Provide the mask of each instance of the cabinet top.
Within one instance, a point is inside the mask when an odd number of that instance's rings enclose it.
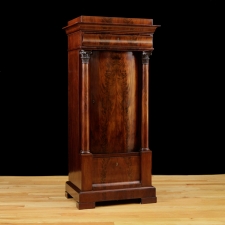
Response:
[[[65,28],[66,33],[69,34],[78,31],[78,30],[86,32],[94,32],[113,33],[117,32],[128,33],[154,33],[155,29],[160,26],[158,25],[153,25],[153,19],[141,18],[132,18],[114,17],[92,16],[86,16],[82,15],[67,22],[67,26],[63,27],[64,30]]]
[[[113,24],[130,25],[153,25],[153,19],[134,18],[129,18],[115,17],[111,17],[93,16],[83,16],[83,15],[68,21],[67,25],[72,25],[78,23],[83,23],[102,24]]]

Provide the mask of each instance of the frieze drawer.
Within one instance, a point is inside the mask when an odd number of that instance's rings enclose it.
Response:
[[[92,34],[84,33],[83,35],[82,44],[83,46],[92,47],[107,47],[105,46],[114,47],[139,47],[152,48],[153,45],[152,40],[152,36],[129,35],[122,35],[102,34]]]

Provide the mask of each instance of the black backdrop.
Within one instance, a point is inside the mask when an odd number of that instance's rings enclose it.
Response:
[[[67,21],[82,15],[140,18],[152,18],[154,23],[161,26],[154,34],[154,50],[150,60],[151,68],[150,103],[151,115],[151,126],[150,147],[153,152],[153,174],[206,174],[225,173],[224,153],[224,80],[224,30],[222,3],[216,0],[208,1],[198,4],[185,1],[178,3],[166,1],[131,2],[121,5],[121,1],[107,1],[103,2],[91,1],[84,1],[78,4],[78,1],[65,1],[58,3],[47,4],[38,2],[18,3],[1,3],[0,52],[1,102],[1,126],[0,175],[67,175],[68,171],[67,136],[67,37],[62,27],[66,26]]]

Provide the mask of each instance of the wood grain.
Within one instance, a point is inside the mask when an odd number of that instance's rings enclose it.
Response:
[[[68,152],[69,176],[69,180],[75,183],[81,189],[81,165],[80,154],[81,146],[80,139],[81,139],[79,122],[80,124],[80,111],[78,106],[80,105],[80,87],[79,89],[80,77],[77,71],[81,70],[81,65],[78,63],[80,58],[80,53],[77,49],[77,51],[68,51],[68,80],[71,82],[68,82]],[[68,41],[68,46],[71,46],[72,40]]]
[[[139,121],[138,120],[138,87],[137,56],[131,52],[125,52],[95,51],[91,58],[90,67],[91,74],[90,79],[91,99],[90,112],[91,120],[90,118],[91,148],[91,152],[96,154],[103,153],[125,153],[139,150],[138,129],[137,129]]]
[[[141,204],[134,200],[124,201],[117,201],[98,203],[95,209],[77,210],[76,203],[73,199],[67,199],[64,195],[65,189],[64,185],[68,178],[67,176],[20,177],[6,176],[0,177],[0,225],[12,224],[21,225],[34,225],[38,224],[55,225],[133,225],[157,225],[161,224],[172,225],[178,224],[185,225],[225,225],[225,174],[220,174],[216,175],[166,175],[168,176],[158,175],[152,176],[152,183],[157,188],[157,204]]]

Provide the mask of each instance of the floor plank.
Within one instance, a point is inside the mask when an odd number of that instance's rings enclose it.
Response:
[[[29,177],[0,176],[0,225],[12,224],[21,225],[34,225],[38,224],[59,225],[139,225],[157,225],[161,224],[166,225],[187,225],[191,224],[198,225],[225,225],[225,174],[214,175],[159,175],[153,176],[153,184],[156,188],[158,202],[153,204],[139,204],[136,200],[124,201],[116,201],[101,203],[97,203],[95,209],[79,210],[76,207],[76,202],[72,199],[66,199],[64,195],[65,182],[67,181],[67,176],[47,176]]]

